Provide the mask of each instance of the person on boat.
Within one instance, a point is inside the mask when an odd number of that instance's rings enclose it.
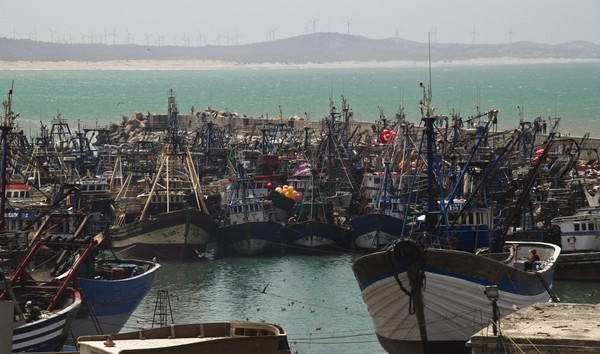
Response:
[[[26,306],[27,317],[27,321],[28,323],[36,321],[40,319],[42,315],[42,311],[41,310],[38,306],[34,306],[32,301],[27,301]]]
[[[458,249],[458,242],[459,242],[457,237],[455,233],[453,234],[452,234],[448,240],[448,242],[450,249],[454,249],[452,250]]]
[[[525,263],[525,270],[530,271],[534,270],[538,270],[540,266],[540,257],[536,250],[532,248],[531,252],[531,255]]]

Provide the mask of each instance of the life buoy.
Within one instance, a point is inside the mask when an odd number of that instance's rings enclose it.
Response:
[[[211,193],[216,194],[218,194],[218,186],[214,185],[210,187],[210,189]]]
[[[363,209],[363,213],[366,214],[370,214],[372,211],[372,206],[370,205],[365,205]]]
[[[570,244],[574,244],[576,241],[576,237],[572,236],[568,238],[567,237],[567,242]]]

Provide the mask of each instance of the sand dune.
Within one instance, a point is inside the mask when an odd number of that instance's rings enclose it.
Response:
[[[242,64],[234,62],[216,61],[170,60],[136,60],[126,61],[113,61],[86,62],[78,61],[0,61],[0,70],[206,70],[248,68],[340,68],[367,67],[422,67],[428,65],[426,61],[397,61],[341,62],[294,64],[287,63],[283,64],[275,63],[256,63]],[[554,63],[600,62],[600,59],[518,59],[505,57],[507,58],[488,58],[454,61],[441,61],[433,62],[432,65],[437,66],[484,65],[502,65],[525,64]]]

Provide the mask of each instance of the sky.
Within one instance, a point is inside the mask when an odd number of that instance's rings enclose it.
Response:
[[[180,45],[188,46],[211,45],[238,45],[282,39],[317,32],[336,32],[362,36],[375,39],[398,37],[418,42],[427,42],[429,34],[433,43],[495,44],[523,41],[554,44],[582,40],[600,44],[600,0],[422,0],[418,1],[392,0],[188,0],[0,0],[0,37],[67,43],[137,44],[151,46]]]

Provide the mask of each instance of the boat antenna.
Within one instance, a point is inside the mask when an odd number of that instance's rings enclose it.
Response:
[[[429,93],[431,96],[432,84],[432,75],[431,56],[431,32],[428,32],[428,59],[429,79]]]

